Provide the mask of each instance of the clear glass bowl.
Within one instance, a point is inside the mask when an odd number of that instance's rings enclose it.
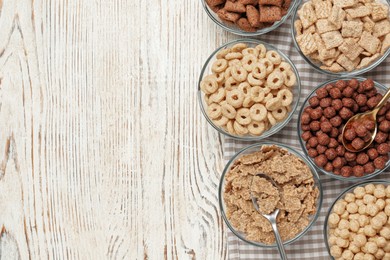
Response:
[[[210,125],[222,134],[226,135],[233,138],[247,141],[251,141],[260,140],[268,137],[276,133],[280,130],[291,120],[292,116],[296,110],[298,105],[301,92],[301,84],[299,75],[298,71],[292,61],[288,57],[288,56],[281,52],[275,47],[269,44],[259,40],[251,39],[240,39],[225,44],[214,51],[206,61],[203,67],[199,78],[198,87],[198,99],[202,113],[207,120]],[[267,50],[274,50],[279,53],[285,62],[289,63],[294,72],[297,80],[295,85],[291,87],[294,96],[293,101],[291,105],[291,110],[285,120],[278,123],[263,133],[259,136],[245,135],[241,136],[237,135],[233,135],[226,131],[222,128],[214,124],[212,120],[208,116],[206,111],[207,109],[207,105],[204,99],[204,94],[200,88],[200,84],[204,77],[211,73],[211,68],[212,64],[216,59],[216,54],[221,50],[225,48],[229,48],[233,46],[238,43],[246,43],[249,47],[253,47],[259,44],[263,44]]]
[[[333,178],[344,181],[360,181],[369,179],[374,177],[378,175],[384,171],[390,164],[390,159],[386,164],[385,168],[380,170],[377,169],[376,171],[370,174],[365,175],[361,177],[357,177],[353,176],[349,177],[344,177],[340,175],[337,175],[331,172],[326,171],[322,168],[318,167],[313,160],[308,154],[305,143],[301,136],[303,132],[301,126],[301,117],[304,110],[309,105],[308,100],[312,97],[316,95],[315,93],[318,89],[323,87],[328,84],[337,82],[339,80],[347,80],[356,79],[359,81],[363,81],[367,78],[357,77],[350,77],[348,78],[342,78],[330,80],[321,84],[314,89],[312,91],[306,98],[303,103],[300,110],[298,117],[298,125],[297,125],[299,140],[303,151],[307,157],[310,162],[321,172]],[[388,90],[385,86],[375,81],[374,82],[376,87],[379,93],[383,94]]]
[[[324,233],[324,238],[326,246],[328,253],[332,260],[333,258],[330,253],[330,247],[328,241],[328,230],[329,232],[328,224],[328,220],[331,213],[335,204],[341,199],[348,193],[352,192],[355,188],[361,186],[365,186],[369,184],[377,184],[390,185],[390,181],[384,180],[370,180],[372,181],[367,181],[355,184],[351,186],[342,192],[341,193],[333,202],[329,208],[325,219],[324,226],[323,235]]]
[[[297,19],[299,19],[298,12],[304,4],[310,0],[302,0],[297,6],[294,10],[294,13],[292,14],[291,29],[292,37],[294,45],[298,52],[307,63],[313,68],[319,72],[325,74],[330,75],[334,77],[349,77],[359,75],[370,71],[376,67],[381,63],[389,56],[390,52],[390,48],[381,56],[376,60],[368,66],[348,72],[349,71],[338,72],[338,73],[325,70],[321,69],[322,64],[319,62],[311,59],[303,54],[296,40],[296,30],[294,24]],[[375,0],[379,2],[386,4],[390,7],[390,0]]]
[[[206,0],[201,0],[204,9],[213,22],[222,28],[231,33],[242,36],[258,36],[264,34],[265,34],[276,29],[288,19],[295,9],[295,7],[302,1],[300,0],[292,1],[292,2],[286,15],[282,17],[283,18],[279,21],[275,22],[272,26],[268,27],[258,30],[255,32],[249,32],[241,30],[238,26],[232,23],[227,23],[221,20],[216,13],[214,13],[208,5],[207,6]]]
[[[249,154],[260,150],[261,147],[265,145],[273,145],[277,146],[286,150],[290,153],[299,157],[304,162],[308,165],[312,173],[315,184],[319,191],[319,195],[317,201],[316,213],[310,217],[310,222],[307,227],[303,230],[295,237],[283,243],[285,245],[291,244],[305,235],[307,231],[311,228],[319,216],[322,205],[323,197],[323,192],[322,187],[319,176],[314,166],[300,153],[292,148],[282,144],[274,142],[263,142],[256,144],[252,145],[245,148],[240,151],[231,158],[225,167],[220,180],[219,189],[219,203],[222,216],[225,222],[231,231],[240,239],[252,245],[265,248],[277,248],[276,244],[271,245],[260,243],[255,241],[247,240],[244,233],[237,231],[230,223],[225,213],[225,206],[223,198],[223,194],[225,189],[225,176],[230,169],[234,162],[243,155]]]

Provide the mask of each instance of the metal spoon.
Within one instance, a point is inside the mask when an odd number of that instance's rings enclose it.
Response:
[[[284,246],[277,227],[276,221],[279,211],[278,207],[270,214],[263,214],[260,210],[257,201],[256,197],[253,196],[252,190],[253,178],[252,179],[250,193],[251,199],[254,206],[257,211],[263,216],[271,223],[276,240],[278,250],[282,260],[287,260],[287,258]],[[274,180],[267,175],[260,173],[256,175],[253,177],[257,176],[261,177],[271,182],[273,186],[280,190],[280,188],[274,181]]]
[[[373,110],[362,113],[357,114],[349,119],[345,125],[344,125],[342,133],[342,142],[344,146],[348,151],[353,152],[358,152],[363,150],[369,146],[374,140],[377,133],[377,126],[376,119],[378,111],[384,106],[390,97],[390,89],[389,89],[378,104]],[[370,136],[371,134],[371,137],[369,141],[365,143],[364,147],[358,150],[353,147],[345,138],[344,133],[346,129],[350,128],[351,124],[357,121],[358,121],[362,122],[366,120],[370,120],[375,122],[375,129],[371,131]]]

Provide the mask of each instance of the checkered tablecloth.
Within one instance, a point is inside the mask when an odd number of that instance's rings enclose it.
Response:
[[[301,78],[302,90],[300,99],[300,103],[291,121],[277,134],[266,139],[282,143],[296,148],[301,151],[298,138],[297,129],[297,124],[298,112],[304,99],[315,86],[332,78],[319,73],[310,67],[303,59],[296,50],[291,39],[291,18],[287,22],[276,30],[256,38],[272,44],[291,58],[298,70]],[[304,259],[311,260],[330,259],[323,238],[323,226],[325,217],[330,205],[340,192],[353,184],[336,180],[324,175],[320,172],[320,176],[324,191],[323,203],[320,215],[318,219],[311,229],[299,240],[287,246],[286,249],[289,259],[304,260]],[[255,259],[280,259],[277,249],[264,249],[250,245],[237,238],[229,229],[228,234],[228,258],[232,260]],[[387,86],[390,86],[390,69],[389,71],[390,60],[386,59],[384,62],[371,72],[361,75],[361,77],[371,77],[376,81],[382,83]],[[244,142],[225,137],[224,140],[224,157],[226,162],[238,151],[252,143]],[[388,171],[375,178],[376,179],[390,179],[390,175]]]

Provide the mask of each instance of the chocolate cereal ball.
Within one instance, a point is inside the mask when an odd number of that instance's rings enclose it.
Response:
[[[378,127],[380,131],[387,133],[390,131],[390,121],[384,120],[379,124],[379,127]]]
[[[383,144],[379,144],[377,148],[377,150],[378,154],[383,155],[387,155],[390,151],[390,146],[386,143],[381,143]]]
[[[341,109],[343,106],[341,99],[334,99],[333,101],[332,99],[332,104],[331,104],[333,108],[337,111]]]
[[[356,137],[357,135],[354,129],[352,128],[348,129],[347,128],[344,132],[344,138],[349,141],[353,141]]]
[[[317,108],[315,107],[319,106],[320,102],[320,98],[319,100],[318,96],[314,96],[309,99],[309,103],[312,108]]]
[[[314,161],[317,166],[322,167],[326,165],[328,161],[325,155],[322,154],[320,155],[316,157],[315,157]]]
[[[374,160],[374,164],[375,168],[380,169],[384,169],[387,161],[385,157],[381,156],[379,157],[378,157]]]
[[[361,177],[363,176],[365,171],[363,166],[359,165],[357,165],[352,168],[353,172],[353,175],[356,177]]]

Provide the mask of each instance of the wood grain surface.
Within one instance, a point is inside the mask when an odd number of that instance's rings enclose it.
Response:
[[[225,228],[219,213],[217,193],[219,178],[223,165],[222,159],[221,138],[206,122],[200,112],[196,98],[197,80],[204,61],[215,48],[234,37],[217,28],[204,12],[200,1],[71,0],[1,0],[0,33],[0,259],[227,259]]]

